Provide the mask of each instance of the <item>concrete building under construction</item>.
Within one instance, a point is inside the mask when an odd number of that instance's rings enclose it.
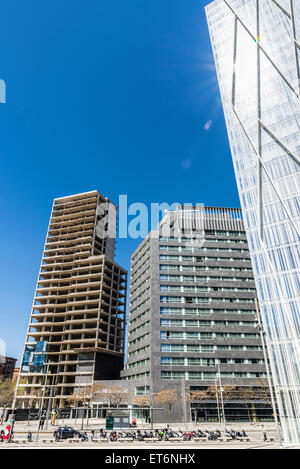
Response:
[[[22,364],[17,386],[16,399],[21,402],[23,409],[41,405],[43,399],[43,406],[62,407],[68,405],[67,399],[73,393],[97,380],[117,380],[123,367],[124,355],[127,271],[114,262],[117,208],[97,191],[91,191],[54,200],[38,278],[25,344]]]

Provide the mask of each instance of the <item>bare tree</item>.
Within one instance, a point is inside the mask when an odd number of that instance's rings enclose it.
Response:
[[[213,386],[209,387],[207,392],[211,397],[211,398],[218,396],[218,400],[221,400],[221,396],[223,399],[224,403],[226,403],[233,399],[235,390],[235,386],[229,385],[223,385],[222,388],[222,393],[219,385],[218,387]]]
[[[279,412],[277,407],[276,404],[276,399],[275,402],[275,409],[273,407],[271,392],[270,388],[267,383],[265,379],[260,379],[254,384],[258,387],[255,388],[256,399],[265,402],[272,410],[273,418],[274,416],[274,412],[275,410],[277,417],[279,421],[280,419]],[[274,396],[274,387],[272,390]]]
[[[169,424],[171,424],[171,414],[172,408],[174,403],[178,401],[178,395],[176,390],[174,389],[168,389],[161,391],[154,394],[154,400],[157,402],[167,405],[169,413]]]
[[[255,388],[257,398],[265,402],[271,407],[272,405],[271,392],[269,386],[267,385],[265,380],[261,379],[262,380],[257,380],[256,384],[255,382],[256,390]]]
[[[150,401],[149,396],[138,396],[133,399],[134,404],[139,406],[142,407],[149,407],[150,403]]]
[[[84,402],[86,403],[87,409],[87,425],[88,427],[90,408],[91,410],[91,405],[92,401],[102,394],[103,390],[105,389],[105,385],[98,383],[93,383],[85,388],[84,391]]]
[[[94,383],[88,386],[80,388],[67,398],[66,400],[69,404],[75,408],[79,405],[85,405],[87,408],[87,423],[88,425],[89,411],[91,406],[91,402],[98,396],[102,393],[105,386],[97,383]],[[76,416],[75,419],[76,422]]]
[[[231,385],[224,385],[226,386],[222,386],[222,391],[224,403],[226,403],[233,399],[236,387]],[[218,390],[220,391],[220,389],[218,386]]]
[[[84,394],[82,389],[77,391],[76,391],[66,399],[66,402],[72,407],[74,407],[75,411],[75,424],[76,426],[77,418],[77,407],[84,402]]]
[[[121,402],[123,402],[127,400],[129,396],[129,391],[121,386],[115,385],[114,385],[107,388],[103,388],[101,395],[106,397],[108,401],[110,406],[118,407]]]
[[[149,410],[150,402],[150,397],[145,395],[146,396],[138,396],[133,399],[133,403],[138,406],[141,407],[148,408]],[[145,417],[146,419],[148,415],[146,415]]]
[[[248,416],[249,422],[252,422],[252,415],[251,411],[253,402],[256,396],[256,395],[252,387],[245,386],[247,387],[238,387],[235,394],[235,399],[239,400],[240,404],[246,408]]]
[[[194,409],[197,410],[206,404],[209,398],[210,400],[210,394],[207,389],[206,391],[200,390],[196,390],[198,391],[190,391],[186,393],[186,400],[191,403],[195,402],[198,406]],[[197,420],[197,413],[195,413],[195,423]]]
[[[77,407],[80,402],[81,404],[84,400],[84,394],[82,390],[75,392],[66,398],[67,403],[72,407]]]
[[[97,383],[93,383],[93,384],[88,386],[84,391],[84,393],[85,401],[88,402],[90,408],[90,406],[92,401],[99,396],[103,394],[103,392],[106,388],[107,387],[103,384]]]
[[[221,390],[221,386],[210,386],[207,391],[211,399],[216,399],[217,401],[217,405],[219,405],[223,398],[224,408],[224,413],[225,411],[225,407],[226,403],[227,403],[234,398],[235,386],[229,385],[223,385]],[[224,420],[225,419],[225,415],[223,415]],[[218,411],[219,413],[219,408]]]

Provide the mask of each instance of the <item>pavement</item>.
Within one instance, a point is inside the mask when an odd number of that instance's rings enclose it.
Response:
[[[99,444],[83,443],[72,444],[63,442],[62,443],[44,444],[39,443],[37,444],[33,443],[19,444],[17,445],[13,443],[9,444],[3,444],[0,449],[47,449],[81,449],[124,450],[132,450],[145,449],[149,450],[165,449],[170,451],[175,450],[186,450],[201,449],[205,450],[210,449],[229,449],[248,450],[255,449],[253,450],[262,449],[279,449],[279,446],[275,443],[255,443],[253,442],[249,444],[243,443],[238,444],[235,442],[223,444],[214,442],[208,443],[192,444],[189,442],[182,442],[180,445],[171,443],[167,444],[163,443],[147,444],[133,443],[129,444],[119,443],[103,443]]]
[[[85,431],[90,431],[93,429],[105,428],[105,419],[91,419],[82,421],[82,419],[58,419],[53,427],[50,422],[45,422],[42,433],[49,432],[53,433],[53,429],[59,426],[67,425],[78,429],[82,429]],[[229,429],[239,430],[244,429],[248,433],[259,433],[262,435],[262,431],[276,433],[275,423],[271,422],[257,423],[250,424],[246,422],[229,422],[225,425]],[[222,431],[224,427],[224,423],[212,422],[207,423],[201,422],[196,423],[188,423],[185,427],[189,430],[195,429],[208,430],[216,430],[217,427]],[[15,424],[15,432],[21,432],[36,431],[38,426],[38,421],[31,421],[28,423],[27,421],[17,422]],[[141,420],[137,420],[137,429],[150,429],[151,425]],[[182,423],[171,423],[170,428],[176,431],[180,429],[183,430],[184,424]],[[166,423],[157,423],[153,422],[153,428],[165,428],[169,425]],[[5,427],[5,423],[4,422],[0,428],[1,429]]]
[[[250,441],[207,441],[191,442],[187,441],[175,442],[140,442],[136,441],[130,442],[104,442],[100,441],[96,442],[70,442],[67,440],[60,442],[53,442],[53,430],[59,426],[67,425],[90,434],[91,430],[99,431],[101,428],[105,428],[105,419],[99,419],[79,420],[70,419],[66,420],[58,420],[53,427],[50,422],[45,423],[44,429],[39,432],[39,438],[37,443],[36,441],[38,423],[36,421],[26,422],[15,422],[14,437],[15,442],[10,443],[4,442],[0,444],[0,449],[39,449],[43,448],[52,449],[92,449],[170,449],[255,449],[279,449],[277,438],[277,431],[274,423],[258,423],[254,424],[244,423],[228,423],[226,428],[237,430],[245,430]],[[215,431],[218,426],[223,434],[224,424],[212,423],[201,423],[191,423],[186,425],[186,430],[196,430],[200,429],[204,431],[208,430]],[[137,429],[143,430],[151,428],[150,424],[146,424],[142,421],[137,421]],[[171,430],[183,430],[183,423],[171,423]],[[28,431],[32,432],[33,443],[24,442],[27,438]],[[154,428],[165,428],[167,424],[157,424],[153,423]],[[268,442],[263,442],[263,432],[267,432]],[[5,428],[5,424],[0,427],[0,429]]]

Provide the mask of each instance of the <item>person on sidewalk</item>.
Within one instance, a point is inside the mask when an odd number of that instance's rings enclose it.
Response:
[[[45,421],[45,417],[43,417],[45,416],[41,417],[39,426],[39,430],[43,430],[44,425]]]
[[[51,415],[51,423],[54,427],[56,419],[57,415],[56,409],[53,409]]]

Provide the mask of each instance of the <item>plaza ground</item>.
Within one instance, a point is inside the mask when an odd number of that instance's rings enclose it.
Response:
[[[209,423],[187,424],[185,430],[190,430],[214,431],[219,427],[221,431],[223,441],[211,441],[205,440],[197,441],[161,441],[147,442],[129,441],[106,442],[108,441],[69,442],[67,439],[60,442],[53,442],[53,432],[56,427],[66,425],[73,427],[80,431],[86,431],[89,437],[91,430],[98,432],[101,428],[105,429],[105,419],[91,419],[87,422],[80,419],[70,419],[66,420],[58,420],[54,428],[49,421],[40,432],[38,442],[36,442],[37,429],[38,425],[37,421],[27,422],[15,422],[14,437],[15,442],[9,443],[1,443],[0,449],[36,449],[40,448],[55,449],[91,449],[159,449],[167,449],[171,450],[180,449],[184,450],[189,449],[279,449],[277,438],[277,431],[274,423],[259,423],[251,424],[243,422],[239,423],[227,423],[227,429],[233,429],[237,431],[245,430],[250,441],[246,441],[246,439],[225,441],[227,440],[223,437],[224,424],[218,424],[217,422]],[[150,425],[142,422],[138,421],[137,429],[144,430],[150,430]],[[184,430],[184,425],[181,423],[173,423],[170,428],[175,431],[180,430]],[[27,443],[27,436],[29,430],[32,434],[33,443]],[[154,429],[161,428],[165,428],[168,424],[154,424]],[[268,441],[263,441],[263,434],[264,430],[267,434]],[[127,431],[127,429],[120,430],[116,428],[116,431]]]

